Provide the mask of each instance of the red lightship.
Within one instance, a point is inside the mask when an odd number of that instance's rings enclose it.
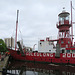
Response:
[[[75,64],[75,45],[73,45],[73,33],[72,18],[72,1],[71,4],[71,24],[69,20],[70,13],[63,10],[58,16],[59,20],[57,24],[56,25],[56,26],[58,29],[59,30],[58,33],[59,36],[58,39],[51,40],[50,38],[46,38],[46,40],[40,40],[38,43],[38,52],[31,51],[27,51],[23,49],[23,51],[19,42],[18,43],[20,50],[20,51],[16,49],[16,44],[15,46],[15,50],[13,50],[10,48],[9,50],[10,54],[14,59],[18,60],[29,61],[44,62],[51,63],[66,64]],[[54,44],[55,40],[57,42],[56,47]],[[17,19],[17,22],[16,27],[17,27],[18,21]],[[17,35],[17,29],[16,30],[16,37]],[[70,32],[70,27],[71,29],[71,35]],[[17,36],[16,39],[17,41]]]

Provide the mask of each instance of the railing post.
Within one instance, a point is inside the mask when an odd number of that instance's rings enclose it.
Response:
[[[7,72],[5,68],[1,69],[3,70],[2,73],[2,75],[6,75],[6,71]]]

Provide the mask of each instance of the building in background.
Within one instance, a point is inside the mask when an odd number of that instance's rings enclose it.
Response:
[[[14,49],[14,38],[10,37],[12,38],[5,38],[4,41],[7,47],[13,47]]]

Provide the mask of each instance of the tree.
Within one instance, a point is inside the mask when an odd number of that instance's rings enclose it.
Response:
[[[0,52],[6,52],[7,50],[7,49],[6,45],[2,39],[0,39]]]

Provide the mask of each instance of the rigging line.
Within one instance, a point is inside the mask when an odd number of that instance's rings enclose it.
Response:
[[[75,11],[75,8],[73,6],[72,7]]]
[[[19,31],[21,35],[21,39],[23,40],[23,38],[20,28]]]

